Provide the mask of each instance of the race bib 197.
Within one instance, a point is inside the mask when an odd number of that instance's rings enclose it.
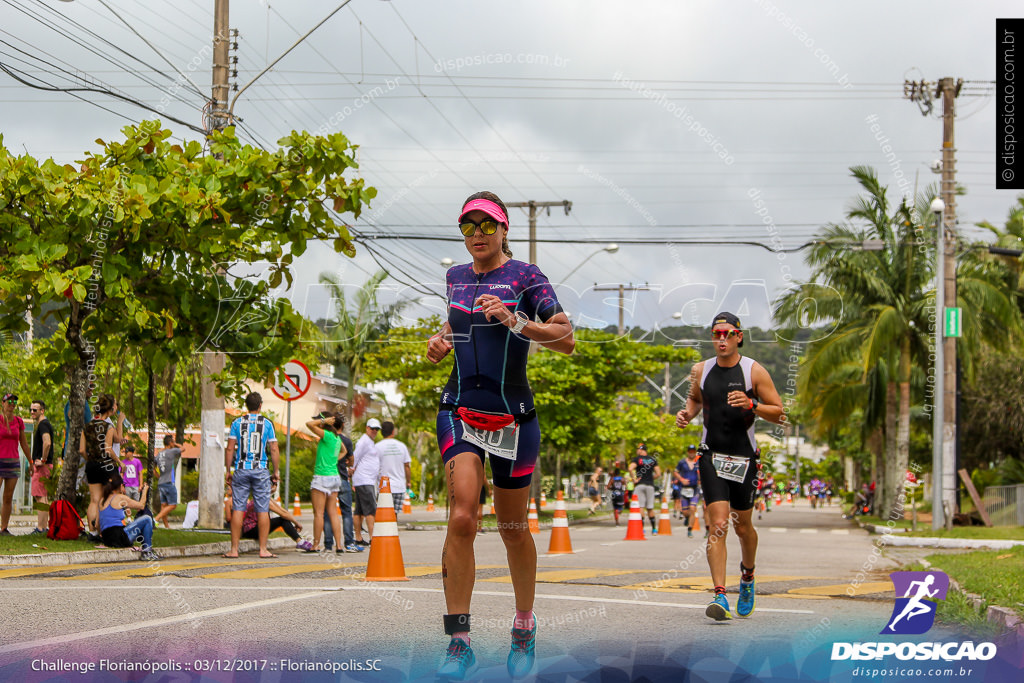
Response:
[[[494,431],[478,429],[463,421],[463,439],[481,448],[485,451],[495,456],[514,461],[516,456],[519,434],[518,424],[513,423]]]

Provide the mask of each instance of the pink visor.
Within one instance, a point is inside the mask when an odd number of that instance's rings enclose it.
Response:
[[[508,220],[506,215],[499,205],[489,200],[480,198],[481,199],[475,199],[466,204],[459,216],[459,223],[469,213],[475,210],[481,210],[500,223],[508,225]]]

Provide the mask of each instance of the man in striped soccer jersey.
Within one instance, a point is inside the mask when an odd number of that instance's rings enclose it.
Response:
[[[258,392],[252,392],[245,399],[247,414],[234,420],[231,426],[225,452],[226,478],[232,489],[231,550],[223,556],[236,559],[239,554],[239,544],[248,497],[251,493],[257,514],[258,528],[259,556],[263,559],[276,557],[266,547],[270,523],[270,499],[272,486],[280,480],[278,445],[272,421],[261,415],[262,397]],[[268,453],[273,465],[273,473],[268,468]]]

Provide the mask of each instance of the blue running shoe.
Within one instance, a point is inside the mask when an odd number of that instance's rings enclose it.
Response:
[[[534,625],[532,629],[513,628],[511,632],[512,640],[510,652],[507,659],[507,671],[512,678],[520,678],[526,676],[532,672],[535,661],[535,650],[537,626],[534,614]]]
[[[747,617],[754,611],[755,605],[755,583],[753,579],[750,582],[740,581],[739,597],[737,601],[737,614],[742,617]]]
[[[709,617],[719,621],[730,620],[732,616],[729,608],[729,604],[725,594],[719,593],[715,595],[713,602],[709,603],[704,614]]]
[[[460,681],[464,679],[476,670],[476,659],[469,645],[459,638],[453,638],[448,646],[444,662],[437,672],[438,678],[445,680]]]

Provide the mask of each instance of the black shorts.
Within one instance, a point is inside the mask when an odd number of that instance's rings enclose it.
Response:
[[[116,466],[110,458],[103,460],[90,460],[86,462],[85,469],[85,476],[87,483],[91,485],[95,484],[102,485],[108,482],[112,476],[117,470]]]
[[[719,476],[713,465],[710,451],[701,451],[698,460],[698,469],[700,477],[700,482],[706,505],[722,501],[728,501],[732,510],[743,511],[752,510],[757,492],[757,482],[761,465],[758,457],[752,457],[745,476],[743,482],[736,482],[724,479]]]
[[[354,487],[355,499],[355,507],[352,514],[363,516],[375,516],[377,508],[377,500],[375,494],[375,487],[372,485],[360,485]]]

